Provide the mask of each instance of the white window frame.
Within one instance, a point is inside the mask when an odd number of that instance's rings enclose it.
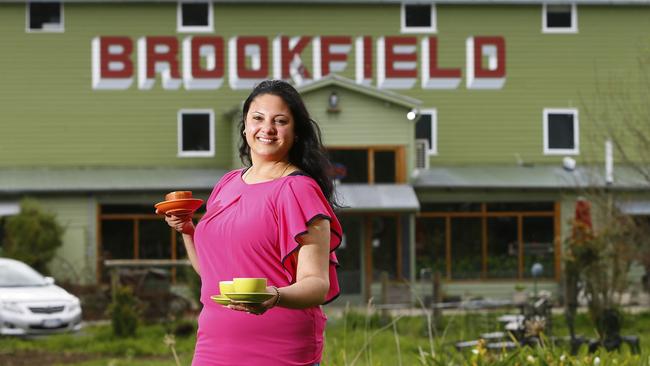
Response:
[[[431,147],[430,145],[426,153],[430,156],[434,155],[438,155],[437,140],[437,109],[433,108],[429,108],[427,109],[422,109],[418,112],[420,116],[426,114],[431,116]]]
[[[214,31],[213,10],[213,5],[212,1],[178,1],[177,6],[177,33],[210,33]],[[208,5],[208,25],[204,26],[184,26],[182,23],[182,4],[191,4],[194,3],[203,3]]]
[[[30,19],[31,15],[30,4],[33,3],[38,3],[34,1],[27,1],[26,4],[26,8],[25,13],[26,17],[25,22],[25,29],[26,33],[62,33],[65,31],[64,10],[64,5],[63,1],[59,1],[60,11],[60,19],[59,26],[55,28],[45,29],[30,29]],[[56,1],[50,1],[53,2],[58,2]]]
[[[577,108],[544,108],[543,113],[543,133],[544,155],[578,155],[579,153],[579,116]],[[573,114],[574,144],[574,149],[553,149],[549,148],[549,122],[548,118],[549,114]]]
[[[437,12],[435,3],[427,3],[407,1],[401,3],[400,10],[400,33],[437,33]],[[431,27],[406,27],[406,15],[405,6],[408,5],[431,5]]]
[[[178,157],[215,157],[215,137],[214,114],[214,109],[182,109],[178,111],[177,118],[177,141]],[[207,151],[182,151],[183,131],[183,114],[209,114],[209,139],[210,149]]]
[[[569,5],[567,4],[550,4],[544,3],[542,7],[542,33],[556,33],[554,34],[563,33],[578,33],[578,23],[577,6],[575,3],[571,3],[571,27],[562,28],[556,27],[547,28],[547,5]]]

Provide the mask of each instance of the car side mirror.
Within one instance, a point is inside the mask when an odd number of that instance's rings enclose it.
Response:
[[[44,276],[45,284],[47,285],[51,285],[55,283],[55,279],[53,277],[47,276],[45,278]]]

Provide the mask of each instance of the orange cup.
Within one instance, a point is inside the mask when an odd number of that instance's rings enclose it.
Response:
[[[165,200],[168,201],[180,199],[187,199],[192,198],[192,192],[190,191],[174,191],[165,195]]]

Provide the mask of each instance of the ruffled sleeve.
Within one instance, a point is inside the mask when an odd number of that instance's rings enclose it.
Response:
[[[325,303],[331,302],[339,295],[340,291],[336,270],[338,263],[334,250],[341,244],[342,230],[339,222],[317,183],[312,178],[305,176],[295,176],[289,178],[281,188],[276,201],[277,207],[277,216],[279,227],[280,250],[282,265],[291,284],[296,280],[297,258],[296,253],[300,246],[297,240],[298,237],[308,232],[308,227],[315,219],[326,219],[330,221],[329,262],[329,278],[330,286]]]

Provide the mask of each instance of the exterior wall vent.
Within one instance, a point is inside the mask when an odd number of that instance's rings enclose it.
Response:
[[[428,169],[429,165],[429,161],[428,152],[429,148],[427,139],[415,139],[415,169]]]

